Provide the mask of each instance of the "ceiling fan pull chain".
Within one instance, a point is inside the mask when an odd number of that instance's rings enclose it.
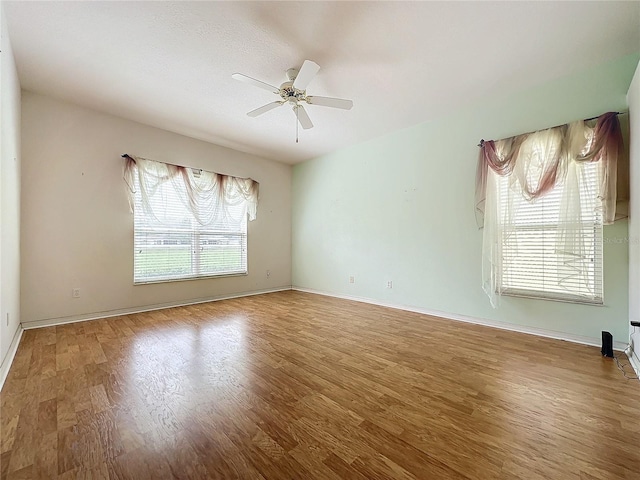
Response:
[[[297,104],[295,109],[296,113],[296,143],[300,143],[298,141],[299,123],[298,111],[299,107]]]

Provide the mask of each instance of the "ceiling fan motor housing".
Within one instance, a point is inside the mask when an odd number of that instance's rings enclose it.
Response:
[[[300,90],[293,87],[293,80],[281,84],[279,94],[283,100],[292,103],[296,103],[300,101],[306,101],[306,93],[304,90]],[[295,69],[290,69],[289,71]]]

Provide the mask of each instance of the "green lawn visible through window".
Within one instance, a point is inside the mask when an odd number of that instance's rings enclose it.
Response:
[[[135,257],[135,276],[141,283],[163,280],[200,277],[234,273],[246,273],[246,269],[243,269],[243,247],[241,243],[236,245],[209,245],[202,247],[199,252],[193,251],[189,245],[151,245],[137,250]]]

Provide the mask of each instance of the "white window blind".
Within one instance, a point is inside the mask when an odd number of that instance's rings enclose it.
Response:
[[[178,182],[164,182],[149,197],[154,214],[145,213],[139,188],[135,196],[134,221],[134,284],[148,283],[247,273],[247,224],[246,203],[228,206],[229,215],[224,220],[220,220],[210,225],[202,226],[182,201],[186,196],[185,192],[177,192],[175,188],[181,188]]]
[[[578,171],[580,202],[579,223],[570,226],[572,235],[580,244],[579,255],[574,248],[570,254],[564,251],[562,243],[559,239],[560,231],[559,219],[565,185],[561,182],[551,192],[532,202],[525,199],[518,185],[510,184],[510,177],[497,177],[500,241],[502,266],[499,282],[499,293],[503,295],[521,296],[584,303],[603,304],[603,227],[601,202],[597,196],[601,162],[580,164]]]

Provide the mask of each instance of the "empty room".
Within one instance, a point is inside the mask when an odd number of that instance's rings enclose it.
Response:
[[[0,480],[19,479],[420,479],[640,479],[640,1],[496,2],[1,1],[0,64]]]

